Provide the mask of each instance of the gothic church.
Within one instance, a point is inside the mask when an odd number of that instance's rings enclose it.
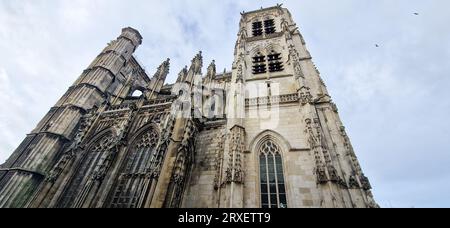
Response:
[[[207,68],[206,73],[202,74],[203,63],[201,51],[194,57],[190,65],[179,72],[177,82],[173,84],[164,84],[169,71],[169,58],[162,63],[151,78],[133,56],[143,39],[138,31],[132,28],[124,28],[118,38],[107,45],[13,153],[7,161],[0,166],[0,207],[13,208],[257,208],[295,208],[306,207],[371,208],[378,207],[371,193],[371,186],[360,166],[334,104],[305,44],[304,40],[289,11],[279,5],[273,7],[242,13],[231,72],[217,73],[214,61]]]

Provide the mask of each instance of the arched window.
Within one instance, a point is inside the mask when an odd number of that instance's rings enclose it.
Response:
[[[115,208],[132,208],[141,207],[147,196],[147,191],[146,187],[149,184],[145,181],[149,181],[145,174],[151,163],[155,158],[155,151],[159,138],[157,131],[153,127],[140,135],[134,142],[128,152],[121,168],[117,182],[115,186],[110,204],[110,207]]]
[[[266,57],[259,52],[253,57],[253,74],[262,74],[267,72]]]
[[[282,162],[281,151],[279,147],[276,143],[271,140],[267,140],[267,141],[263,143],[259,150],[260,170],[260,181],[261,203],[262,208],[287,208],[287,203],[286,190],[284,178],[283,166]]]
[[[88,181],[96,171],[100,175],[99,171],[101,171],[108,156],[114,144],[114,139],[112,133],[108,132],[100,137],[93,140],[94,142],[86,151],[82,162],[79,167],[78,167],[74,176],[64,193],[58,204],[58,207],[68,208],[69,207],[80,207],[84,200],[80,196]]]
[[[281,72],[284,71],[282,57],[281,53],[276,51],[272,49],[271,50],[269,48],[270,52],[266,56],[259,52],[253,57],[253,74],[262,74],[267,73],[268,70],[271,73]]]

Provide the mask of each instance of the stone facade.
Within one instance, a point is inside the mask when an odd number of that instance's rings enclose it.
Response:
[[[169,70],[170,60],[164,61],[151,79],[132,55],[143,41],[139,32],[131,28],[123,29],[121,35],[104,49],[22,143],[0,169],[0,207],[105,207],[146,208],[176,207],[197,208],[321,207],[369,208],[378,207],[373,198],[369,181],[362,171],[334,104],[314,64],[301,35],[288,10],[279,6],[242,13],[231,72],[217,73],[214,61],[207,68],[206,75],[202,74],[203,61],[201,52],[194,57],[189,67],[180,70],[176,84],[164,85]],[[137,90],[143,93],[138,96],[133,95]]]

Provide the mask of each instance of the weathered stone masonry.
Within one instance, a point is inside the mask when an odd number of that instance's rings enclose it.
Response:
[[[306,43],[288,10],[278,6],[242,13],[231,71],[217,74],[215,61],[208,65],[206,74],[202,77],[203,59],[201,52],[196,55],[188,66],[180,71],[176,84],[164,84],[170,68],[170,58],[163,62],[150,78],[133,55],[144,39],[134,28],[124,28],[117,39],[109,43],[19,146],[5,163],[0,166],[0,207],[63,207],[80,208],[99,207],[132,208],[189,207],[218,208],[317,207],[369,208],[377,206],[370,191],[371,186],[359,163],[334,103],[306,47]],[[141,96],[134,96],[136,91],[142,92]]]

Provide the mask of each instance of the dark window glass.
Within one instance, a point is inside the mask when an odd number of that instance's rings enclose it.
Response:
[[[270,197],[270,202],[272,207],[273,207],[278,204],[278,202],[277,198],[278,198],[277,194],[271,194]]]
[[[274,169],[273,156],[271,155],[269,155],[267,159],[268,167],[268,172],[270,173],[274,173]]]
[[[260,55],[262,56],[257,56],[253,57],[253,63],[265,63],[265,58],[267,57]]]
[[[260,166],[260,170],[261,174],[264,174],[264,178],[267,178],[265,176],[267,172],[266,171],[266,164],[264,159],[263,161],[264,163],[262,164],[265,164]]]
[[[275,178],[275,173],[269,173],[269,183],[276,183]]]
[[[261,197],[262,202],[261,200],[262,204],[268,204],[269,203],[268,198],[268,194],[263,194],[261,195],[262,199]]]
[[[266,57],[260,53],[257,53],[257,55],[253,57],[253,74],[262,74],[267,72]]]
[[[262,194],[266,194],[267,192],[267,184],[261,184],[261,192]]]
[[[287,200],[286,199],[286,194],[280,194],[279,199],[281,200],[279,201],[283,203],[286,204]]]
[[[275,53],[277,54],[271,54],[267,56],[268,60],[268,61],[272,61],[281,60],[281,54]]]
[[[277,191],[277,185],[275,183],[271,183],[270,186],[270,193],[276,193]]]
[[[261,176],[260,180],[261,178],[261,184],[267,184],[267,177],[265,173],[263,174],[262,172],[260,178]]]
[[[283,173],[282,156],[281,158],[279,146],[270,140],[263,144],[260,150],[260,177],[261,181],[260,185],[261,189],[261,204],[263,208],[286,208],[287,206],[285,183]]]
[[[216,108],[216,105],[214,101],[213,101],[211,105],[211,112],[214,112]]]
[[[266,64],[257,64],[259,65],[254,65],[253,68],[253,74],[260,74],[267,73],[267,69]]]
[[[269,19],[271,20],[266,20],[264,21],[265,33],[268,34],[272,34],[276,32],[275,25],[275,23],[273,19]]]
[[[282,173],[277,173],[277,177],[278,183],[283,184],[284,182],[284,178]]]
[[[280,194],[284,194],[285,192],[285,185],[284,184],[280,184],[279,183],[278,188]]]
[[[280,72],[284,70],[283,64],[280,62],[271,62],[273,63],[269,63],[269,72]]]

